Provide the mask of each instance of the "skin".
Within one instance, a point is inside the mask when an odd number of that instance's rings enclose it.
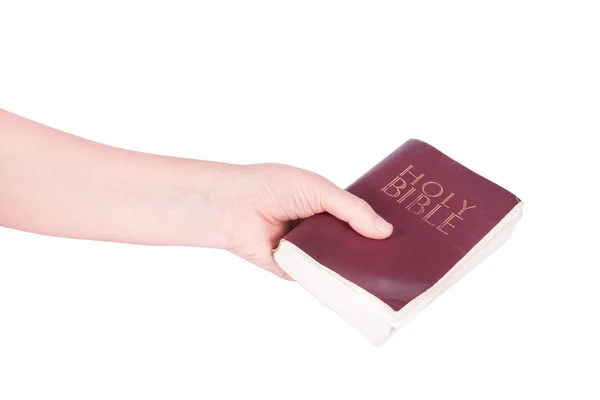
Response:
[[[0,109],[0,226],[49,236],[161,246],[193,246],[225,249],[284,279],[290,279],[273,260],[272,250],[297,221],[318,213],[327,212],[346,222],[362,235],[374,239],[384,239],[392,233],[392,226],[378,216],[365,201],[343,190],[318,174],[286,165],[274,164],[236,165],[148,154],[116,148],[87,140],[43,125]]]

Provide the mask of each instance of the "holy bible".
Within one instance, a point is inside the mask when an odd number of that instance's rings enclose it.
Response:
[[[396,331],[416,316],[429,304],[504,243],[511,235],[522,214],[522,201],[512,193],[461,165],[432,146],[419,140],[410,139],[349,186],[346,190],[367,201],[377,213],[393,225],[394,229],[390,237],[382,240],[370,239],[357,234],[348,224],[326,213],[315,215],[305,220],[283,238],[274,252],[275,261],[298,283],[356,329],[374,345],[381,345]]]

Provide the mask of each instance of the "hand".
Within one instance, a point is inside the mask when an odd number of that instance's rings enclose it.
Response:
[[[257,165],[242,166],[231,169],[231,178],[227,183],[234,193],[223,217],[230,233],[226,245],[226,249],[256,265],[284,279],[292,280],[276,263],[272,256],[272,250],[277,246],[279,241],[292,227],[299,220],[323,212],[327,212],[346,222],[359,233],[369,238],[380,239],[388,237],[392,231],[392,226],[377,215],[365,201],[338,187],[320,175],[304,170],[285,165],[273,164],[261,164]]]
[[[362,235],[376,239],[388,237],[393,228],[378,216],[366,202],[343,190],[319,175],[285,165],[267,164],[244,166],[147,154],[112,147],[89,141],[0,110],[0,164],[7,167],[0,170],[0,226],[41,234],[71,238],[151,245],[168,245],[223,248],[281,277],[289,279],[273,260],[272,250],[297,221],[318,213],[327,212],[346,222]]]

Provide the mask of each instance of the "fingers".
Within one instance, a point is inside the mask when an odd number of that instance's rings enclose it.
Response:
[[[262,268],[270,272],[280,278],[286,280],[290,281],[294,281],[295,280],[282,269],[279,266],[274,260],[271,260],[271,261],[265,264],[266,265],[261,265]]]
[[[346,222],[355,230],[362,235],[370,238],[381,239],[388,237],[392,233],[393,229],[392,225],[379,216],[366,201],[330,183],[323,191],[321,200],[323,210]]]
[[[291,276],[284,272],[283,275],[278,275],[279,278],[289,281],[294,281],[294,280]]]

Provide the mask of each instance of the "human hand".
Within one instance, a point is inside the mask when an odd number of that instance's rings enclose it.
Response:
[[[364,236],[375,239],[384,239],[392,233],[392,226],[377,215],[367,202],[335,185],[320,175],[304,170],[285,165],[275,164],[259,164],[233,168],[227,184],[233,191],[224,218],[229,233],[226,245],[227,250],[284,279],[292,280],[276,263],[272,256],[272,250],[297,221],[322,212],[327,212],[340,219],[349,223],[352,228]]]
[[[264,164],[245,166],[141,153],[107,146],[65,133],[0,109],[0,164],[7,166],[0,172],[0,226],[51,236],[150,245],[167,245],[223,248],[283,278],[289,278],[277,265],[272,256],[272,250],[297,221],[322,212],[327,212],[344,221],[362,235],[376,239],[388,237],[392,230],[391,225],[381,219],[366,202],[336,186],[320,175],[286,165]]]

